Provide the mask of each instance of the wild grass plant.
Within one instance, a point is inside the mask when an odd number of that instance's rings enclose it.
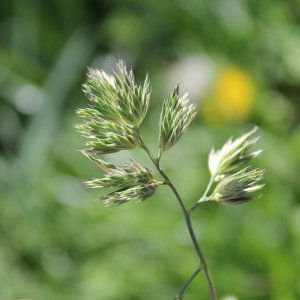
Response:
[[[178,142],[196,115],[198,106],[190,102],[188,94],[180,95],[180,87],[179,82],[164,101],[159,122],[158,152],[157,157],[149,150],[140,132],[140,126],[147,112],[151,93],[150,82],[148,75],[142,85],[137,84],[132,70],[128,70],[124,61],[119,60],[112,76],[101,70],[89,69],[87,81],[83,86],[85,94],[89,100],[89,104],[87,108],[77,110],[77,114],[85,120],[83,123],[75,125],[76,129],[86,138],[85,147],[81,152],[104,171],[104,177],[87,181],[86,186],[90,188],[113,188],[114,191],[98,199],[108,207],[115,207],[130,201],[142,202],[153,196],[160,186],[168,186],[173,192],[182,211],[190,237],[197,255],[198,261],[194,272],[172,300],[182,299],[185,291],[200,271],[204,271],[210,293],[211,300],[217,300],[212,278],[196,237],[191,220],[191,214],[199,205],[208,201],[213,201],[225,205],[232,205],[241,204],[260,197],[256,192],[264,186],[258,182],[263,178],[264,170],[251,168],[248,164],[251,160],[260,154],[262,150],[251,152],[250,148],[257,142],[258,138],[253,136],[259,128],[254,127],[251,131],[234,140],[229,139],[220,150],[211,150],[208,160],[208,167],[211,176],[204,193],[189,210],[184,203],[176,188],[162,168],[160,163],[162,156]],[[150,168],[131,160],[120,165],[113,164],[102,159],[100,155],[113,153],[123,150],[130,150],[139,147],[144,149],[149,156],[153,164],[164,180],[159,182],[154,176],[154,171]]]

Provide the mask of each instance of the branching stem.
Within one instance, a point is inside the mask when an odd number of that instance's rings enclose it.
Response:
[[[179,292],[175,297],[173,300],[183,299],[182,298],[183,294],[186,289],[193,280],[202,269],[199,266],[196,270],[185,284]]]
[[[189,211],[190,211],[190,213],[194,211],[202,202],[210,200],[209,196],[208,198],[207,195],[207,194],[211,188],[212,185],[216,176],[216,174],[215,174],[213,175],[212,175],[205,191],[203,195],[195,204]]]
[[[165,179],[164,183],[170,187],[177,199],[185,218],[186,224],[191,238],[198,257],[200,261],[200,266],[190,279],[189,279],[184,287],[176,297],[176,299],[182,299],[182,295],[186,288],[195,277],[199,273],[201,269],[203,269],[209,286],[210,296],[211,300],[216,300],[215,292],[210,274],[203,255],[201,251],[200,247],[197,241],[191,221],[190,217],[190,213],[200,204],[199,201],[203,198],[205,198],[208,192],[213,181],[212,179],[202,198],[197,202],[197,206],[188,211],[185,206],[177,190],[168,177],[161,168],[159,163],[160,159],[158,158],[156,159],[148,148],[145,144],[141,135],[139,134],[140,141],[140,145],[147,153],[160,174]]]

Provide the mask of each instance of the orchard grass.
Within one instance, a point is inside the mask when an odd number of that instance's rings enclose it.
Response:
[[[264,170],[258,169],[252,170],[248,163],[260,154],[261,150],[250,152],[251,147],[257,142],[258,138],[253,136],[257,132],[258,126],[235,140],[229,139],[220,150],[211,149],[208,160],[208,167],[211,177],[203,194],[190,209],[187,209],[175,186],[161,167],[160,162],[162,156],[177,143],[197,114],[197,105],[190,102],[188,93],[180,97],[180,83],[176,85],[174,89],[166,98],[163,104],[159,122],[158,149],[158,157],[154,156],[146,145],[139,129],[144,119],[148,109],[151,91],[149,75],[146,75],[143,85],[136,84],[132,69],[128,71],[124,60],[119,60],[113,75],[108,74],[102,70],[89,69],[86,82],[83,86],[83,90],[89,101],[89,107],[77,110],[78,116],[84,119],[83,123],[74,126],[88,140],[84,143],[85,149],[80,151],[89,159],[100,167],[105,173],[103,178],[96,178],[86,182],[86,186],[90,188],[114,188],[114,191],[98,199],[108,207],[115,207],[131,201],[142,202],[154,195],[159,186],[166,185],[172,190],[183,213],[187,228],[199,261],[196,270],[186,282],[173,299],[182,299],[185,291],[201,270],[205,273],[211,300],[217,300],[212,279],[207,265],[195,235],[190,216],[195,209],[201,204],[208,201],[213,201],[225,205],[234,205],[248,202],[261,196],[255,193],[265,185],[258,183],[263,178]],[[117,165],[104,161],[99,155],[113,153],[123,150],[131,150],[138,147],[144,149],[149,156],[153,164],[164,179],[164,182],[157,181],[151,168],[143,166],[132,160],[121,165]]]

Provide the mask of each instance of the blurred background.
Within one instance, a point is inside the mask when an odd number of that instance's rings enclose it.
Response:
[[[299,182],[300,160],[300,1],[176,0],[171,1],[139,0],[118,1],[114,0],[5,0],[0,2],[0,299],[67,300],[115,300],[159,300],[172,299],[196,268],[197,259],[186,229],[182,214],[175,198],[167,187],[160,187],[155,195],[143,203],[131,203],[112,209],[105,208],[102,203],[92,201],[108,191],[86,189],[82,182],[102,175],[102,171],[78,152],[84,140],[72,126],[79,121],[74,109],[88,106],[81,89],[86,77],[87,67],[100,68],[111,73],[118,58],[122,58],[133,68],[138,82],[143,82],[147,71],[151,77],[152,97],[148,114],[142,125],[142,135],[153,152],[157,152],[158,121],[163,100],[180,79],[183,93],[190,92],[191,100],[199,104],[199,114],[178,144],[162,157],[162,166],[177,187],[187,206],[192,206],[200,197],[208,181],[207,156],[212,147],[219,149],[230,136],[237,137],[258,125],[260,139],[256,148],[265,150],[251,165],[266,169],[262,198],[244,205],[227,207],[213,203],[202,204],[192,215],[195,230],[212,275],[219,299],[287,300],[300,299],[300,186]],[[210,299],[204,274],[200,273],[186,292],[186,300]],[[141,148],[128,152],[123,151],[104,158],[110,161],[121,162],[131,157],[140,163],[151,167],[151,163]]]

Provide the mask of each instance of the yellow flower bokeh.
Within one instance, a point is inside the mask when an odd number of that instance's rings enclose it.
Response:
[[[243,70],[236,68],[227,68],[221,72],[213,86],[211,96],[203,103],[203,110],[204,116],[209,123],[219,125],[230,123],[243,123],[249,118],[254,104],[255,90],[255,84],[251,77]]]

